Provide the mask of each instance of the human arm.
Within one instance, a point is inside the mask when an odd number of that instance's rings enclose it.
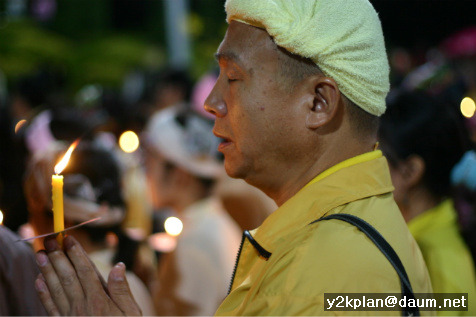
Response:
[[[0,316],[7,316],[11,315],[28,316],[32,315],[37,316],[45,316],[46,312],[43,307],[38,296],[32,286],[39,272],[36,266],[34,258],[34,253],[30,246],[26,243],[19,241],[20,237],[6,227],[0,225],[0,244],[1,248],[0,257]]]

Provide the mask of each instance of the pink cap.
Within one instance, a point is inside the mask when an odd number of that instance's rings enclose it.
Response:
[[[202,76],[198,82],[195,86],[192,93],[192,109],[201,115],[214,120],[214,116],[206,111],[205,112],[204,105],[205,101],[208,96],[212,90],[216,82],[217,78],[214,74],[207,74]]]

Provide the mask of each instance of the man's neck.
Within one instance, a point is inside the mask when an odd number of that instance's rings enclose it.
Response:
[[[350,147],[346,150],[338,149],[341,151],[337,151],[335,147],[312,160],[307,165],[301,164],[301,166],[296,165],[294,169],[288,168],[288,169],[282,167],[281,172],[275,172],[274,177],[268,178],[269,182],[266,184],[255,184],[248,182],[252,185],[258,188],[274,200],[277,205],[280,206],[300,191],[305,186],[318,175],[333,166],[341,162],[361,154],[369,152],[375,149],[374,144],[370,146],[358,147]],[[301,167],[300,169],[296,169],[297,167]],[[275,187],[271,185],[275,183]]]

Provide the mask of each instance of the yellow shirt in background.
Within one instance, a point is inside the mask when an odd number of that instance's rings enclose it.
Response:
[[[457,217],[452,200],[448,199],[437,206],[419,215],[411,220],[408,224],[410,231],[419,245],[428,268],[434,292],[437,293],[468,293],[468,311],[438,312],[439,315],[476,315],[476,283],[473,259],[472,258],[468,248],[460,235],[457,223]]]
[[[231,291],[217,311],[217,315],[386,315],[401,315],[401,311],[324,311],[324,293],[401,293],[400,279],[390,263],[376,246],[356,227],[339,220],[330,220],[308,225],[313,221],[325,215],[337,213],[348,213],[359,217],[373,225],[394,249],[404,265],[415,293],[432,293],[431,284],[422,255],[403,218],[393,198],[393,188],[386,160],[378,150],[355,157],[338,164],[318,176],[268,217],[259,228],[251,232],[254,239],[263,249],[261,253],[246,238],[243,244]],[[267,252],[272,253],[268,258],[261,256]],[[430,312],[420,312],[424,315]]]

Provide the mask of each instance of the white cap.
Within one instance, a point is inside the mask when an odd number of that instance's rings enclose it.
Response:
[[[149,144],[169,161],[186,170],[192,174],[200,177],[211,178],[217,178],[224,174],[224,169],[223,164],[219,161],[217,148],[221,140],[212,134],[212,125],[205,119],[190,111],[179,106],[174,106],[162,110],[153,115],[148,123],[145,131],[147,140]]]

